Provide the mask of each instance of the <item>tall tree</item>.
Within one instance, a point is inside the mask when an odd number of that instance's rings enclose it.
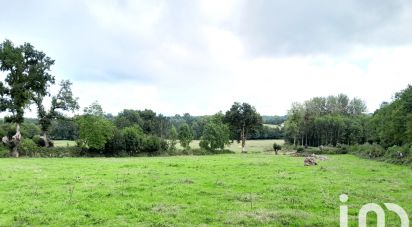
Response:
[[[50,73],[50,68],[54,63],[54,61],[42,52],[35,49],[31,44],[27,43],[20,46],[15,46],[10,40],[5,40],[0,46],[0,70],[7,73],[4,83],[0,81],[0,111],[9,111],[12,115],[5,118],[6,122],[16,123],[16,134],[11,138],[3,137],[2,141],[11,147],[11,154],[14,158],[19,156],[18,148],[21,140],[20,126],[24,119],[24,114],[25,110],[31,103],[35,94],[39,94],[45,97],[48,93],[48,88],[50,84],[54,84],[55,79]]]
[[[242,142],[242,152],[246,154],[246,148],[245,148],[247,136],[256,129],[262,126],[262,118],[259,114],[254,107],[247,103],[241,103],[235,102],[230,109],[226,113],[224,118],[225,122],[229,124],[230,129],[232,132],[232,136],[237,133],[240,137],[236,138]]]
[[[101,106],[96,102],[94,102],[88,107],[84,111],[84,115],[77,117],[76,122],[78,126],[79,130],[79,137],[81,145],[92,149],[101,151],[105,146],[106,142],[114,136],[114,131],[115,127],[113,123],[104,117],[104,113]]]
[[[192,141],[193,137],[192,132],[189,125],[187,123],[183,123],[179,128],[178,136],[179,140],[179,141],[181,145],[184,149],[189,150],[190,148],[190,142]]]
[[[223,150],[225,145],[229,145],[230,143],[229,139],[230,133],[228,125],[223,123],[223,114],[219,113],[207,118],[206,121],[199,145],[201,148],[212,151],[219,149]]]
[[[74,98],[71,88],[72,83],[68,80],[63,80],[60,84],[60,88],[57,94],[52,97],[50,109],[47,112],[43,103],[44,97],[41,93],[36,93],[33,98],[33,99],[37,106],[38,112],[39,123],[41,126],[42,133],[45,146],[48,147],[50,146],[50,140],[48,132],[52,123],[52,120],[65,117],[64,112],[70,111],[73,112],[79,109],[78,98]]]

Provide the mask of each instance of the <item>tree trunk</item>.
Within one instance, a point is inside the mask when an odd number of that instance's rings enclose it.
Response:
[[[242,153],[247,153],[245,146],[246,138],[245,133],[245,129],[246,128],[242,127],[241,132],[242,148]]]
[[[49,147],[50,145],[47,131],[44,131],[43,134],[45,147]]]
[[[296,147],[296,135],[294,135],[294,147]]]
[[[11,157],[19,157],[18,147],[19,147],[21,139],[20,126],[17,122],[16,127],[16,134],[13,136],[11,141],[12,145],[12,150],[10,154]]]

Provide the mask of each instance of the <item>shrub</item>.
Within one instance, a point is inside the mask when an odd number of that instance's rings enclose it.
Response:
[[[0,158],[4,157],[8,157],[10,152],[9,148],[5,146],[2,144],[0,144]]]
[[[135,126],[127,127],[122,130],[122,132],[124,140],[124,148],[127,153],[132,156],[138,153],[143,150],[144,150],[144,142],[145,144],[143,131],[139,126]]]
[[[143,144],[143,151],[149,153],[153,153],[157,152],[161,150],[161,140],[159,137],[155,136],[152,136],[150,135],[146,137]]]
[[[219,149],[222,150],[224,149],[224,146],[230,144],[230,143],[229,139],[230,135],[229,127],[216,117],[211,117],[213,118],[209,119],[204,127],[203,133],[199,145],[202,149],[213,151],[215,151]]]
[[[410,159],[411,154],[410,153],[412,149],[410,145],[398,146],[394,145],[396,146],[389,147],[385,155],[385,159],[389,161],[390,162],[400,164],[406,164]]]
[[[38,148],[38,147],[35,142],[31,139],[29,139],[23,138],[20,143],[19,149],[22,155],[30,156],[35,153]]]
[[[278,151],[282,149],[282,146],[276,143],[274,143],[273,146],[273,147],[274,150],[277,156],[278,152]]]
[[[302,153],[306,150],[302,147],[298,147],[297,150],[298,153]]]
[[[125,140],[123,134],[120,130],[116,129],[114,131],[113,137],[107,141],[105,145],[104,154],[110,156],[117,156],[122,154],[125,152],[126,152],[125,144]]]
[[[190,142],[192,141],[193,137],[192,132],[189,125],[187,123],[183,123],[180,127],[179,129],[178,136],[179,141],[181,145],[184,149],[189,150],[190,148]]]

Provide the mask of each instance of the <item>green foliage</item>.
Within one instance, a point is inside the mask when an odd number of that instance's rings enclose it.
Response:
[[[381,146],[377,144],[363,144],[361,145],[355,145],[350,147],[350,152],[355,154],[364,158],[375,159],[380,159],[384,157],[386,152],[386,150]]]
[[[9,156],[9,152],[10,152],[9,148],[4,145],[1,143],[0,144],[0,158],[10,157]]]
[[[167,142],[163,140],[156,136],[150,135],[149,135],[145,138],[142,150],[144,152],[146,152],[150,154],[154,154],[156,152],[162,152],[167,151]]]
[[[68,80],[64,80],[60,82],[60,88],[57,94],[51,98],[51,105],[49,110],[47,112],[43,102],[45,95],[41,93],[36,93],[33,98],[34,103],[37,105],[38,117],[42,132],[47,136],[51,125],[53,120],[60,118],[64,118],[64,112],[69,111],[73,112],[79,109],[78,98],[74,98],[71,88],[72,83]]]
[[[282,148],[282,146],[276,143],[273,144],[273,149],[277,155],[278,151],[280,151]]]
[[[117,128],[121,129],[135,125],[143,125],[143,121],[140,116],[138,111],[136,110],[131,110],[125,109],[116,116],[118,117],[115,117],[114,122]]]
[[[21,126],[20,130],[21,130],[22,137],[25,137],[31,139],[36,135],[39,135],[41,132],[40,127],[37,125],[33,123],[23,123]]]
[[[411,109],[412,103],[412,86],[408,85],[406,89],[396,94],[395,98],[393,102],[389,104],[382,105],[380,109],[375,112],[372,119],[370,123],[374,130],[374,139],[385,147],[389,147],[395,145],[401,146],[405,144],[412,143],[412,113]]]
[[[21,123],[24,121],[24,111],[30,104],[33,98],[36,94],[44,96],[48,94],[48,87],[54,83],[54,77],[50,73],[50,68],[55,62],[42,52],[34,49],[32,45],[28,43],[19,46],[15,46],[11,41],[7,40],[0,44],[0,70],[6,73],[5,83],[0,82],[0,111],[9,110],[13,115],[6,118],[6,122]]]
[[[129,155],[133,155],[137,153],[142,150],[143,150],[145,135],[144,137],[143,131],[139,126],[135,125],[136,126],[125,127],[127,128],[122,129],[122,133],[124,140],[124,146],[125,150]]]
[[[343,144],[350,144],[363,143],[367,142],[370,136],[370,129],[367,123],[370,117],[364,114],[366,107],[362,100],[355,98],[351,100],[345,95],[341,94],[337,96],[321,97],[315,97],[303,103],[305,104],[294,103],[288,113],[288,118],[285,124],[285,133],[287,141],[296,145],[318,146],[325,145],[330,145],[335,146],[340,143]]]
[[[77,139],[78,135],[78,132],[76,124],[74,120],[72,119],[65,118],[63,119],[58,119],[54,121],[52,121],[49,134],[52,139],[59,140],[73,140]]]
[[[185,123],[180,126],[178,134],[178,138],[182,147],[187,150],[191,149],[189,145],[193,138],[192,132],[188,124],[186,123]]]
[[[247,103],[242,103],[235,102],[230,109],[226,113],[224,117],[224,121],[229,125],[231,133],[231,138],[238,140],[243,140],[247,138],[250,132],[251,133],[258,128],[262,127],[262,119],[260,115],[259,115],[254,107]]]
[[[104,154],[108,156],[126,156],[126,145],[124,136],[122,131],[116,128],[115,128],[113,133],[113,137],[112,137],[107,141],[105,145]],[[131,153],[127,154],[128,155]]]
[[[115,127],[112,122],[104,118],[102,108],[97,103],[93,103],[91,106],[85,109],[85,115],[77,117],[76,122],[78,126],[79,132],[79,137],[81,145],[86,147],[90,149],[99,150],[103,150],[107,141],[113,137]]]
[[[36,143],[31,139],[23,138],[19,146],[20,150],[23,156],[24,155],[28,156],[30,155],[36,151],[38,147]]]
[[[176,146],[178,138],[178,134],[176,129],[175,126],[172,126],[172,127],[169,134],[169,149],[170,151],[174,151],[176,150]]]
[[[372,159],[398,164],[405,165],[412,167],[412,144],[407,144],[400,146],[395,145],[387,148],[387,149],[377,144],[364,144],[362,145],[356,145],[348,147],[349,152],[363,158]]]
[[[212,151],[216,151],[218,149],[223,150],[225,145],[231,144],[230,143],[230,133],[228,125],[224,124],[223,121],[223,117],[219,117],[219,115],[215,115],[209,119],[208,120],[204,128],[200,143],[199,144],[200,147],[206,150]]]
[[[298,153],[302,153],[306,150],[302,147],[298,147],[297,150]]]

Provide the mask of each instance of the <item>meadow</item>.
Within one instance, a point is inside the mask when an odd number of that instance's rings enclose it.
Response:
[[[402,206],[412,217],[412,170],[406,167],[357,158],[351,155],[331,155],[327,161],[320,162],[319,166],[303,167],[303,158],[286,155],[274,155],[272,151],[246,154],[231,154],[204,156],[148,157],[130,158],[40,158],[0,159],[0,226],[39,226],[43,225],[66,226],[137,226],[221,226],[225,225],[248,226],[339,226],[339,195],[345,193],[349,195],[348,199],[350,226],[357,225],[357,213],[362,205],[371,202],[379,203],[392,202]],[[387,226],[399,225],[399,220],[393,213],[386,211]],[[369,222],[374,223],[372,215]]]

